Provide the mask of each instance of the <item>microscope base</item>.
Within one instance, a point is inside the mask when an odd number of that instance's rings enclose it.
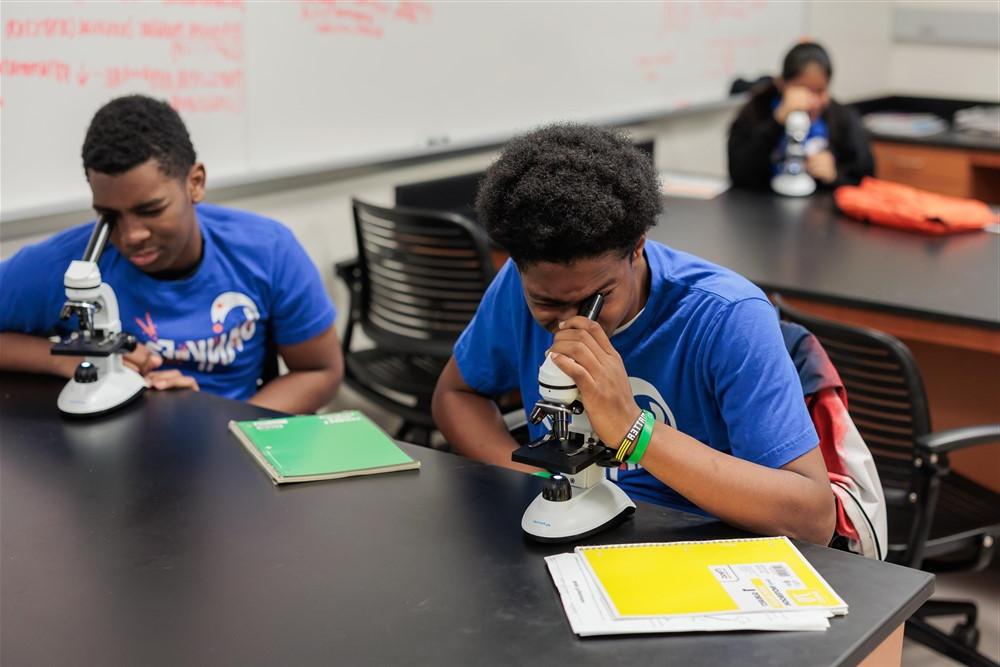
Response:
[[[811,195],[816,189],[816,182],[812,177],[805,173],[794,174],[782,173],[772,178],[771,183],[771,187],[775,192],[784,196],[795,197],[801,197]]]
[[[574,495],[567,501],[548,501],[540,495],[533,500],[524,513],[522,520],[522,529],[532,539],[542,542],[562,542],[580,539],[612,527],[625,520],[635,512],[635,505],[619,487],[607,479],[602,479],[599,483],[581,491],[574,489]]]
[[[57,406],[60,412],[66,415],[76,417],[89,417],[102,415],[123,406],[140,396],[146,386],[144,379],[136,372],[127,368],[101,374],[96,381],[82,383],[72,378],[61,391],[57,400]]]

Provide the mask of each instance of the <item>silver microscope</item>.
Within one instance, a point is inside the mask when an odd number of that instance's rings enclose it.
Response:
[[[80,328],[53,345],[51,353],[57,355],[85,356],[84,360],[77,367],[72,378],[62,390],[57,401],[57,407],[62,413],[72,416],[95,416],[109,412],[128,403],[141,395],[146,386],[141,374],[123,365],[123,354],[135,350],[137,343],[134,337],[122,332],[116,296],[111,287],[103,281],[97,263],[108,241],[112,225],[103,217],[98,219],[81,260],[73,260],[64,274],[64,285],[67,299],[60,313],[60,319],[67,320],[76,315]]]
[[[543,482],[543,490],[526,509],[522,519],[522,529],[530,538],[544,542],[560,542],[579,539],[617,525],[635,512],[635,505],[619,487],[606,478],[604,468],[620,465],[614,459],[614,451],[602,442],[592,428],[574,382],[547,356],[539,370],[538,381],[541,398],[532,409],[528,420],[535,425],[549,417],[551,426],[549,432],[536,440],[515,450],[512,455],[513,461],[543,468],[553,474]],[[596,321],[603,303],[603,295],[597,293],[583,304],[579,314]]]

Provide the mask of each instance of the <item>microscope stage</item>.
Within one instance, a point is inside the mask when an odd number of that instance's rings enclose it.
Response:
[[[610,450],[600,445],[588,447],[577,453],[569,455],[558,445],[553,442],[548,442],[535,447],[527,445],[522,446],[513,452],[511,459],[515,462],[531,465],[550,471],[573,475],[600,461],[608,459]]]

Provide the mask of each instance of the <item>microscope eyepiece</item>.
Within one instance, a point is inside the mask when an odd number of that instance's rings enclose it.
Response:
[[[591,320],[597,321],[604,301],[604,295],[598,292],[585,300],[581,305],[579,312],[579,314]]]

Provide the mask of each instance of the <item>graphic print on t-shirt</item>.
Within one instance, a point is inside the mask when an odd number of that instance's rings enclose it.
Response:
[[[672,411],[657,388],[649,382],[641,378],[629,376],[628,380],[634,397],[639,407],[652,413],[657,422],[664,423],[673,427],[677,427]]]
[[[135,321],[147,338],[145,345],[161,356],[165,361],[196,362],[200,372],[211,372],[216,365],[228,366],[233,363],[239,353],[244,350],[244,344],[252,339],[256,331],[260,315],[259,307],[243,292],[227,291],[220,294],[214,299],[208,317],[205,321],[206,337],[179,341],[160,337],[151,313],[147,312],[144,319],[136,317]]]

